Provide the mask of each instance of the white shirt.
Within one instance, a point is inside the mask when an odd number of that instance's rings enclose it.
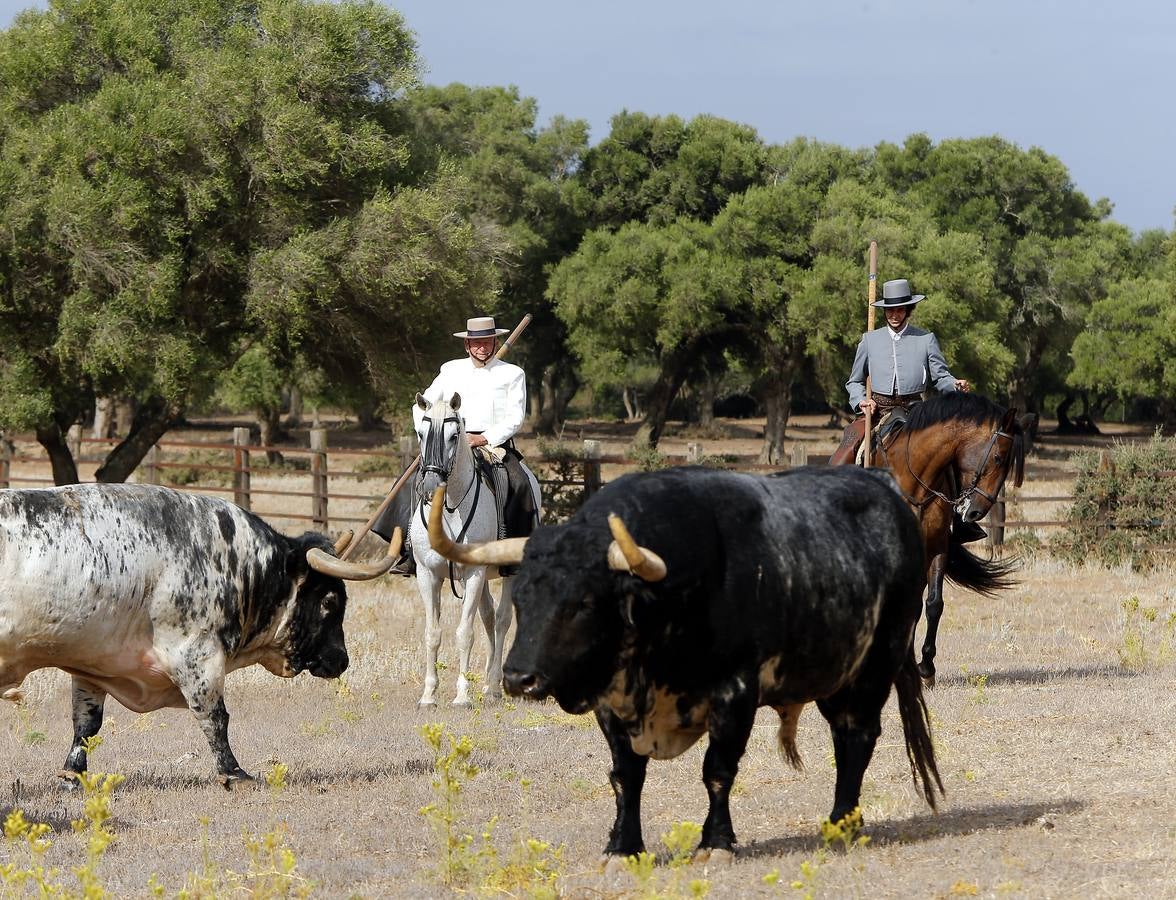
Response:
[[[887,329],[892,341],[892,357],[894,374],[890,388],[888,392],[892,394],[897,393],[898,383],[898,373],[897,346],[909,324],[909,317],[901,329],[896,331],[887,325]]]
[[[469,356],[444,363],[436,378],[422,394],[429,401],[450,400],[454,393],[460,394],[461,400],[459,412],[464,417],[466,432],[481,432],[491,446],[499,446],[511,438],[520,428],[525,417],[527,404],[525,374],[520,367],[494,358],[481,367],[476,367]],[[419,428],[424,412],[414,403],[412,407],[415,425]]]

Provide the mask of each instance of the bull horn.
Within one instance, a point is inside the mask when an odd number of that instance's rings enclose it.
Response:
[[[396,527],[384,558],[372,563],[364,564],[341,560],[319,548],[311,548],[306,554],[307,561],[311,568],[323,574],[347,580],[370,580],[385,574],[392,566],[399,556],[403,542],[403,533],[401,527]],[[350,531],[345,537],[350,541]],[[342,537],[339,543],[343,543]]]
[[[428,527],[429,540],[433,550],[447,560],[468,565],[493,565],[497,566],[516,565],[522,562],[524,549],[527,538],[511,538],[486,542],[463,544],[455,543],[445,532],[442,519],[446,482],[436,488],[432,499]]]
[[[341,556],[351,542],[354,536],[354,531],[349,529],[340,535],[334,546],[334,552],[336,556]]]
[[[608,517],[609,527],[614,539],[608,550],[608,560],[610,569],[632,573],[648,582],[661,581],[668,574],[665,562],[654,552],[637,544],[618,515],[611,513]]]

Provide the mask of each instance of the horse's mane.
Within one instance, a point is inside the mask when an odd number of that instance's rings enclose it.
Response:
[[[981,395],[956,391],[937,395],[923,402],[915,404],[909,411],[905,427],[909,434],[949,422],[957,422],[981,427],[1002,421],[1007,412],[1005,408]],[[1019,420],[1014,419],[1010,428],[1013,441],[1012,452],[1014,484],[1020,486],[1023,478],[1025,451],[1024,431]]]
[[[980,395],[955,391],[934,396],[923,402],[914,404],[907,416],[906,429],[911,432],[918,431],[941,424],[952,422],[959,422],[981,426],[1002,419],[1006,412],[1005,408]]]

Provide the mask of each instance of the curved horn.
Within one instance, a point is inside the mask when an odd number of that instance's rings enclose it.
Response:
[[[608,517],[609,527],[614,539],[608,550],[608,558],[610,569],[629,572],[648,582],[660,581],[667,575],[666,563],[654,552],[636,544],[620,517],[611,513]]]
[[[323,574],[347,580],[369,580],[385,574],[392,566],[399,556],[403,541],[403,533],[400,527],[396,526],[386,556],[373,563],[361,564],[341,560],[319,548],[313,548],[306,553],[306,559],[311,568]]]
[[[349,529],[341,534],[335,543],[334,548],[334,552],[336,556],[340,556],[350,544],[354,536],[354,531]]]
[[[437,553],[447,560],[469,565],[517,565],[522,562],[524,549],[527,538],[511,538],[487,542],[463,544],[456,543],[445,533],[442,521],[442,513],[446,483],[442,482],[435,490],[431,503],[428,530],[430,544]]]

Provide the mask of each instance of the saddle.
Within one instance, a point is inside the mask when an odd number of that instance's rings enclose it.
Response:
[[[829,460],[829,465],[862,464],[864,455],[865,417],[860,417],[852,422],[845,428],[841,444],[831,456]],[[905,425],[907,419],[908,411],[900,407],[895,407],[884,413],[873,430],[875,446],[889,447]]]

